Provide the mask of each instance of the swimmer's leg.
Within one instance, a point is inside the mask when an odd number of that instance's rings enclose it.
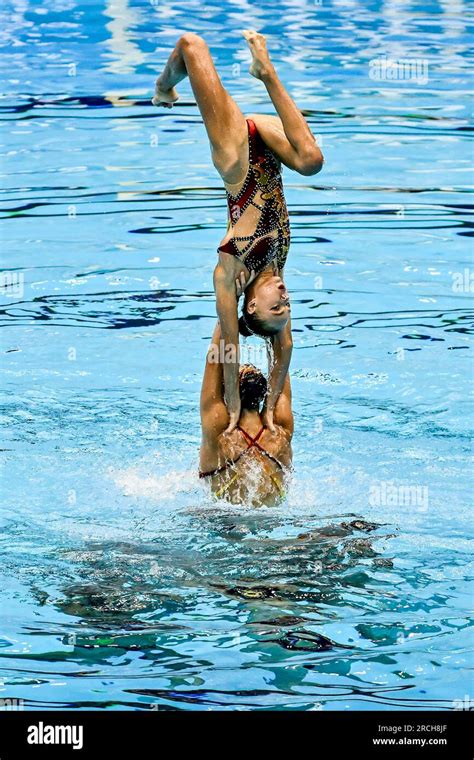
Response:
[[[224,180],[229,183],[238,182],[247,170],[246,162],[248,158],[247,139],[247,127],[245,118],[238,106],[223,86],[214,65],[208,46],[202,38],[193,33],[186,33],[179,40],[156,84],[156,92],[152,103],[169,108],[179,98],[174,87],[188,75],[191,86],[208,134],[214,164]]]
[[[252,75],[263,82],[282,122],[284,133],[276,129],[269,118],[261,117],[262,121],[257,123],[263,138],[286,166],[304,175],[311,175],[316,173],[322,168],[323,158],[315,139],[304,117],[280,80],[272,63],[267,49],[265,37],[253,30],[244,30],[243,34],[247,42],[252,55],[252,63],[250,69]]]

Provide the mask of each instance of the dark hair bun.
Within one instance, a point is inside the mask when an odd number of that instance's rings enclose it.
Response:
[[[258,410],[263,402],[267,391],[267,382],[266,378],[260,370],[251,365],[247,365],[248,371],[240,375],[239,386],[242,409]]]
[[[248,337],[253,334],[246,323],[245,317],[242,315],[239,319],[238,325],[240,334],[245,337]]]

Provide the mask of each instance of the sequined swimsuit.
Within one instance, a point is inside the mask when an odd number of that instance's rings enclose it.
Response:
[[[243,185],[236,197],[226,190],[229,215],[229,227],[234,229],[238,222],[244,220],[247,209],[252,206],[260,212],[253,234],[242,235],[234,234],[229,240],[219,246],[218,251],[228,253],[239,259],[250,271],[254,269],[257,275],[274,261],[281,272],[285,264],[290,244],[290,229],[288,213],[284,196],[280,166],[274,154],[261,137],[253,120],[247,119],[249,150],[249,168]]]

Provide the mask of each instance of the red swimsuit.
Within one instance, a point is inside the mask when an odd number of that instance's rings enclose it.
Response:
[[[239,259],[249,271],[254,270],[258,274],[274,261],[281,272],[284,267],[288,253],[290,241],[290,230],[288,213],[284,197],[280,166],[273,153],[260,136],[255,124],[251,119],[247,119],[249,146],[249,168],[243,185],[238,195],[234,196],[226,189],[229,215],[229,224],[232,229],[242,217],[249,206],[256,208],[261,212],[253,233],[249,235],[234,235],[226,242],[218,247],[218,251],[228,253]],[[242,247],[237,242],[244,243]]]

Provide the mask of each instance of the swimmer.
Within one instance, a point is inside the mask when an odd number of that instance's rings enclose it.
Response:
[[[175,86],[188,75],[209,139],[213,163],[223,181],[227,195],[228,215],[227,231],[218,248],[218,258],[214,273],[217,312],[226,346],[239,347],[239,332],[246,336],[253,334],[263,337],[271,344],[275,355],[269,374],[269,385],[264,414],[265,425],[274,432],[274,411],[290,365],[292,346],[289,296],[283,277],[290,244],[290,228],[281,175],[281,164],[303,175],[315,175],[322,167],[323,157],[304,117],[280,81],[269,55],[264,35],[245,29],[243,33],[252,54],[251,75],[263,82],[278,116],[252,114],[246,118],[222,84],[205,41],[195,33],[186,33],[180,38],[155,86],[154,105],[170,109],[179,98]],[[229,413],[228,433],[237,427],[241,412],[239,389],[239,359],[224,364],[225,399]],[[242,317],[238,317],[238,298],[244,292]]]
[[[285,483],[291,467],[292,457],[293,416],[291,405],[291,389],[289,373],[285,379],[282,391],[276,403],[274,413],[274,433],[264,426],[263,416],[267,393],[267,382],[265,376],[256,368],[251,365],[241,366],[239,372],[239,385],[241,404],[240,419],[231,434],[227,433],[229,415],[224,399],[224,384],[223,361],[217,359],[215,347],[220,345],[222,335],[219,323],[217,323],[206,359],[200,403],[202,438],[200,453],[200,477],[209,480],[213,494],[234,504],[265,505],[270,506],[279,503],[285,496]]]

